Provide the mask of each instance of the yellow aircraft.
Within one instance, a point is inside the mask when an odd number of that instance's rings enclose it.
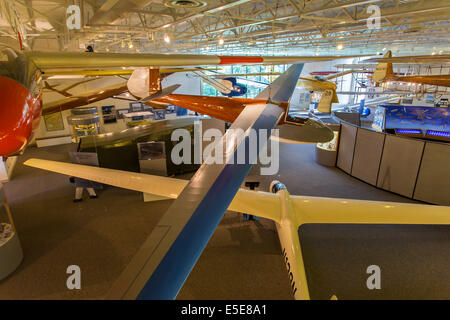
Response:
[[[322,92],[322,96],[317,107],[317,111],[324,113],[331,113],[332,103],[340,103],[336,91],[337,85],[329,80],[335,79],[354,72],[352,69],[347,71],[325,77],[316,76],[314,77],[300,77],[297,86],[304,88],[309,91]]]

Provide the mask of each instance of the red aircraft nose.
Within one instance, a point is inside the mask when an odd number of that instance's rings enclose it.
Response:
[[[0,106],[0,156],[6,156],[14,154],[21,151],[31,137],[33,124],[33,117],[32,106],[33,100],[27,89],[19,83],[11,79],[0,76],[0,95],[1,99]]]

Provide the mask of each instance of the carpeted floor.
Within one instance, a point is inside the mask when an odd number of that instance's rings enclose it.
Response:
[[[106,293],[169,206],[171,201],[144,203],[139,193],[106,186],[97,199],[86,199],[80,203],[73,203],[74,188],[66,176],[46,172],[24,166],[22,162],[31,157],[69,162],[68,152],[75,148],[70,145],[37,149],[30,148],[21,156],[12,180],[5,187],[26,258],[15,273],[0,283],[0,299],[100,299]],[[450,298],[450,227],[424,227],[387,226],[379,227],[355,226],[323,226],[307,225],[300,230],[309,284],[312,298],[327,299],[334,294],[343,299],[390,298]],[[274,224],[269,221],[243,222],[240,214],[229,212],[223,219],[178,296],[179,299],[292,299],[288,280]],[[338,169],[323,167],[314,163],[314,145],[296,145],[280,144],[281,161],[279,174],[275,177],[265,177],[261,188],[266,191],[271,180],[277,179],[285,183],[291,194],[402,202],[413,201],[375,188],[349,176]],[[369,291],[366,287],[366,267],[373,264],[380,265],[382,272],[382,290]],[[80,266],[82,273],[82,289],[70,291],[66,286],[66,268],[73,264]]]

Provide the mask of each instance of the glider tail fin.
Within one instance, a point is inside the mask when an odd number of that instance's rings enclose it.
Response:
[[[374,72],[373,77],[373,81],[378,82],[376,83],[381,82],[384,80],[389,79],[394,77],[393,67],[392,63],[386,63],[382,62],[377,65],[377,66]],[[384,57],[385,58],[391,58],[392,56],[392,52],[388,51]]]

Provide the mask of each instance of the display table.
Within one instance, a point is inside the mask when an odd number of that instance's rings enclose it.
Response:
[[[13,231],[9,232],[4,232],[1,230],[12,229],[11,225],[7,224],[0,224],[0,281],[8,276],[15,271],[22,261],[23,257],[23,254],[20,242],[18,237],[17,232]]]

